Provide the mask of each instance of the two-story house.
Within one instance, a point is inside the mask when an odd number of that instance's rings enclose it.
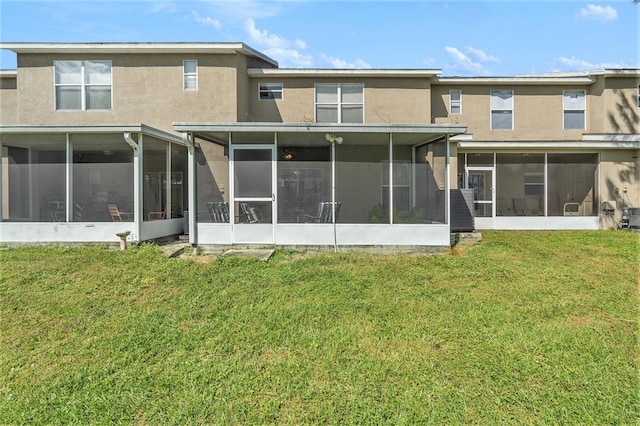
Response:
[[[621,220],[622,206],[640,206],[639,70],[613,70],[569,75],[561,74],[499,78],[442,78],[439,70],[360,70],[280,69],[275,61],[241,43],[0,43],[17,54],[18,70],[0,72],[0,146],[3,154],[0,175],[0,242],[90,242],[117,241],[116,233],[129,231],[134,242],[186,232],[192,244],[202,246],[262,245],[320,247],[383,247],[407,250],[449,247],[450,231],[468,227],[455,222],[460,213],[474,214],[477,229],[593,229],[615,227]],[[458,203],[458,189],[464,189],[470,204]]]

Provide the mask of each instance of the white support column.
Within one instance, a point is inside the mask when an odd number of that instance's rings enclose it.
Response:
[[[196,154],[194,138],[193,134],[185,131],[182,135],[182,139],[187,147],[188,153],[188,157],[187,161],[188,165],[188,207],[189,215],[188,219],[189,235],[189,243],[193,245],[197,244],[197,232],[196,189]]]
[[[451,225],[450,214],[450,192],[451,188],[450,167],[450,137],[448,133],[445,138],[446,148],[445,176],[445,221],[450,230]]]
[[[69,133],[66,133],[66,158],[65,171],[66,193],[66,221],[67,223],[78,219],[73,217],[73,208],[74,204],[73,195],[73,146],[70,135]]]
[[[394,170],[393,161],[393,137],[391,132],[389,135],[389,210],[390,224],[394,225],[394,204],[393,199],[394,195],[393,184],[393,168]]]
[[[331,142],[331,194],[332,216],[333,237],[334,247],[334,251],[337,252],[338,251],[337,244],[337,231],[336,226],[335,207],[336,199],[335,195],[336,185],[336,165],[335,142]]]
[[[134,157],[133,159],[134,189],[134,231],[131,237],[134,242],[140,241],[141,226],[143,209],[142,203],[144,198],[143,189],[144,185],[143,184],[143,141],[142,134],[138,134],[137,148],[135,148],[133,153]]]
[[[0,134],[0,223],[5,218],[4,209],[4,196],[3,185],[4,179],[3,181],[4,174],[8,172],[5,168],[6,168],[5,164],[4,153],[2,143],[2,137]]]
[[[166,214],[165,219],[171,219],[171,210],[172,198],[171,200],[172,192],[172,173],[171,151],[172,151],[170,142],[165,142],[166,146],[166,167],[165,169],[166,177],[165,200],[166,198],[165,210]]]

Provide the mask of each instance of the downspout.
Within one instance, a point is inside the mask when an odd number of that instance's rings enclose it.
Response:
[[[195,154],[195,145],[192,132],[182,132],[182,140],[188,150],[188,204],[189,216],[188,220],[189,234],[189,242],[193,247],[197,242],[197,230],[196,226],[197,220],[196,203]]]
[[[142,185],[141,184],[142,165],[141,156],[142,154],[139,143],[132,138],[131,132],[124,132],[123,136],[125,141],[133,150],[134,183],[134,226],[135,232],[131,233],[131,238],[133,242],[138,242],[140,238],[141,224],[140,226],[141,210],[141,199],[143,194],[141,192]]]

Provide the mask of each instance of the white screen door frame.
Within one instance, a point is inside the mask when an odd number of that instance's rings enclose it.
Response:
[[[230,213],[232,221],[232,240],[234,244],[273,244],[275,240],[276,198],[276,164],[275,160],[276,150],[274,145],[249,145],[239,144],[230,146]]]
[[[481,229],[489,229],[493,227],[493,221],[496,215],[495,167],[484,167],[472,166],[466,168],[465,184],[467,189],[474,189],[474,200],[475,220],[476,228]]]

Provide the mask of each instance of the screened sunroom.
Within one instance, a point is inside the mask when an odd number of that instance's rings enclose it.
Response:
[[[404,248],[448,247],[450,243],[450,229],[448,221],[449,197],[449,135],[464,133],[466,126],[418,125],[344,125],[241,123],[224,124],[202,123],[176,123],[173,128],[183,133],[183,139],[193,146],[193,179],[197,182],[190,197],[189,231],[191,243],[199,245],[261,245],[347,248],[351,247],[378,246]]]
[[[117,233],[129,231],[129,240],[141,241],[182,232],[184,221],[182,217],[187,204],[187,149],[179,137],[142,125],[131,126],[0,126],[0,141],[2,164],[0,175],[1,207],[0,240],[6,242],[118,242]]]

